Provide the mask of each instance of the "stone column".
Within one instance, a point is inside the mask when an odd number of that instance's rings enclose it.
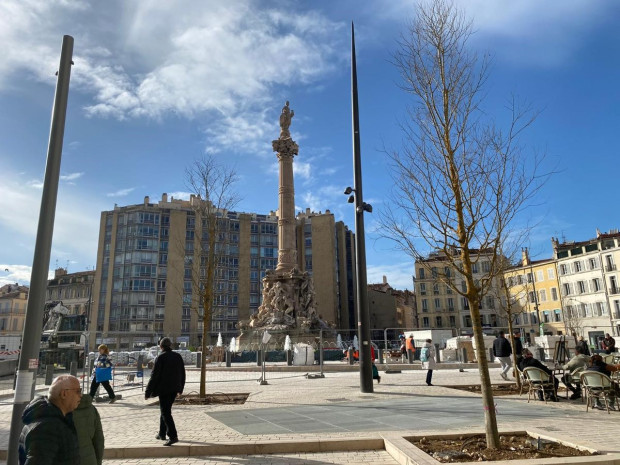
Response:
[[[293,157],[298,154],[298,145],[289,137],[285,139],[281,138],[272,142],[273,150],[276,151],[279,161],[279,197],[278,220],[278,231],[279,235],[278,242],[279,249],[278,256],[277,272],[284,272],[289,271],[297,266],[297,258],[295,228],[295,209],[294,190],[293,167]]]

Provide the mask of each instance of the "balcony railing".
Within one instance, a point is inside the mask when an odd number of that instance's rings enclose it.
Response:
[[[616,265],[614,264],[607,264],[605,267],[605,271],[609,272],[611,271],[615,271],[616,269]]]

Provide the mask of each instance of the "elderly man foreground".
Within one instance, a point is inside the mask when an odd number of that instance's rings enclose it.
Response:
[[[69,375],[61,375],[55,379],[49,389],[47,397],[38,397],[32,400],[25,409],[22,418],[24,425],[20,436],[19,453],[20,465],[39,464],[50,464],[58,465],[73,464],[80,465],[80,460],[78,438],[70,413],[74,411],[80,402],[82,391],[79,381],[76,377]]]

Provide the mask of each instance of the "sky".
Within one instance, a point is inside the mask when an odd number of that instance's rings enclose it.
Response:
[[[0,167],[0,283],[29,283],[40,205],[52,109],[62,38],[66,33],[75,39],[50,270],[66,266],[71,273],[95,268],[100,213],[121,205],[160,201],[162,192],[178,198],[188,198],[185,169],[206,154],[237,170],[240,177],[238,211],[265,213],[278,208],[278,164],[270,142],[279,136],[278,116],[287,99],[295,113],[290,130],[300,149],[294,163],[296,208],[331,212],[354,231],[354,212],[342,190],[353,185],[350,77],[350,24],[355,22],[364,200],[373,205],[374,213],[365,215],[368,282],[380,282],[384,274],[395,289],[412,289],[413,260],[381,236],[377,215],[386,206],[393,181],[384,148],[397,149],[402,146],[401,124],[412,98],[401,90],[392,57],[415,12],[416,0],[336,1],[271,0],[200,1],[110,0],[104,2],[72,0],[1,0],[0,5]],[[469,0],[457,2],[473,22],[475,33],[469,45],[476,51],[491,54],[494,62],[485,88],[485,110],[502,120],[508,100],[515,94],[541,112],[522,141],[527,150],[546,153],[548,166],[556,170],[526,214],[535,225],[529,243],[532,258],[551,257],[551,237],[582,241],[619,226],[617,199],[617,133],[619,125],[620,39],[620,2],[569,0]]]

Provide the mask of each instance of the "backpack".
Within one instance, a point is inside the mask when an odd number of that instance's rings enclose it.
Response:
[[[425,362],[427,362],[429,358],[429,349],[428,347],[424,347],[421,349],[420,356],[420,361]]]

